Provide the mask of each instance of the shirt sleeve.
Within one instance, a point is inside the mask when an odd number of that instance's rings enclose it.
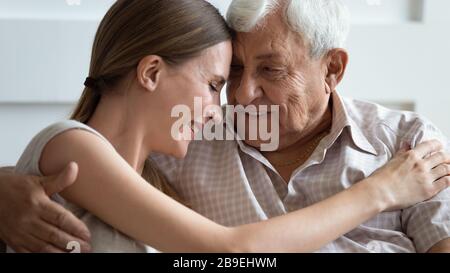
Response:
[[[403,229],[406,233],[413,241],[416,247],[417,252],[424,253],[428,251],[433,246],[441,241],[450,237],[450,189],[447,189],[428,201],[425,201],[407,209],[403,210],[401,216]],[[443,144],[447,152],[450,152],[450,143],[448,138],[444,136],[440,130],[435,127],[432,123],[426,120],[418,119],[405,136],[404,140],[409,142],[412,148],[424,141],[434,139],[440,140]]]

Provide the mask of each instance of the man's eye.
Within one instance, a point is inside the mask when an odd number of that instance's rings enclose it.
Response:
[[[264,67],[263,70],[265,72],[272,73],[276,73],[282,71],[280,70],[275,68],[269,67]]]

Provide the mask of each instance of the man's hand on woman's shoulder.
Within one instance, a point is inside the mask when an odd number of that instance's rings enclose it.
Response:
[[[49,177],[42,177],[14,174],[13,172],[14,168],[4,168],[0,169],[0,239],[17,252],[67,252],[67,244],[72,241],[76,241],[80,243],[82,253],[90,251],[90,234],[88,228],[70,212],[51,200],[49,196],[60,192],[73,183],[76,179],[78,171],[78,167],[75,163],[71,163],[57,175]]]

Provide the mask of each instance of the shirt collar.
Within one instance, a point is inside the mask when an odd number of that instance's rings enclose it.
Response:
[[[355,119],[351,114],[345,104],[342,97],[336,92],[333,92],[331,97],[333,105],[333,116],[332,127],[330,135],[331,135],[333,140],[331,144],[333,144],[342,133],[344,130],[348,130],[348,132],[354,144],[360,149],[373,155],[377,155],[377,151],[369,141],[367,137],[363,132]]]

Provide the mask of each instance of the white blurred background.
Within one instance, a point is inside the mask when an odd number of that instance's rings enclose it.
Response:
[[[0,166],[14,164],[33,135],[50,123],[67,117],[81,92],[88,69],[90,50],[97,24],[114,0],[0,0]],[[450,0],[346,0],[352,13],[352,28],[348,43],[350,63],[345,79],[339,90],[342,95],[378,102],[393,108],[417,111],[434,122],[446,135],[450,137],[450,88],[447,83],[450,70]],[[211,0],[224,14],[231,0]]]

